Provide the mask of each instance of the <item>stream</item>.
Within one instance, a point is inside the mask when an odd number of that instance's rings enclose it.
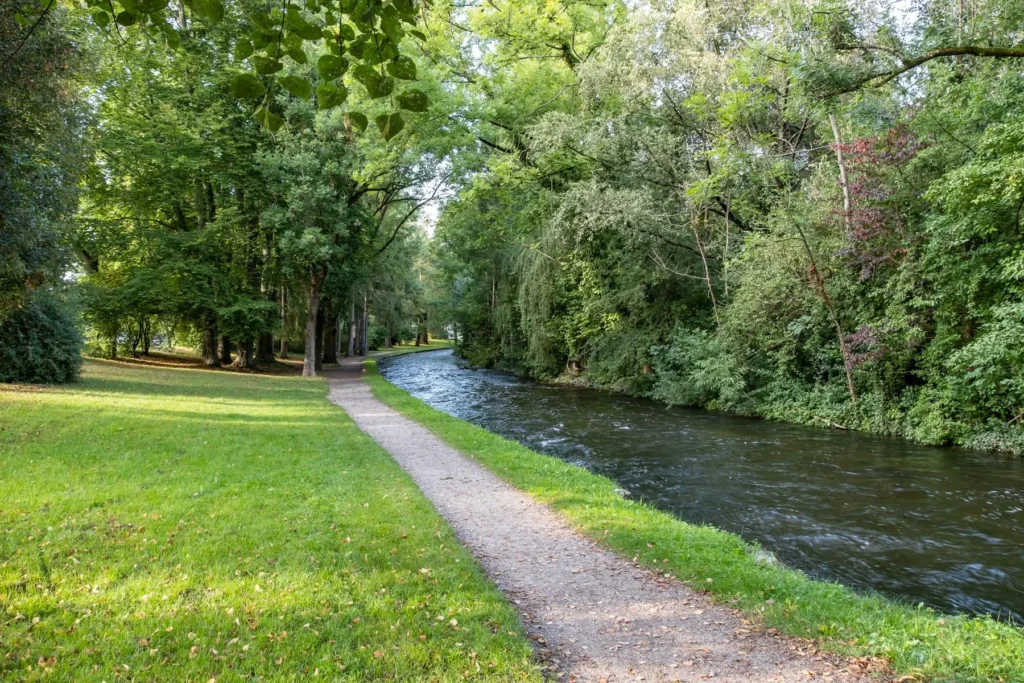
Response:
[[[922,602],[945,612],[985,613],[1024,622],[1024,461],[981,452],[920,446],[905,440],[796,426],[679,407],[592,389],[542,384],[497,371],[466,369],[450,350],[399,356],[380,363],[385,378],[432,406],[540,451],[613,479],[633,495],[687,521],[714,525],[760,543],[787,564],[818,578],[834,580],[862,591],[872,590],[915,604]]]

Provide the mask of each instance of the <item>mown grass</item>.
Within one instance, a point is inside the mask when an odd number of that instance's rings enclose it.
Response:
[[[371,353],[375,358],[382,358],[411,353],[445,349],[453,347],[453,343],[449,340],[437,339],[431,339],[427,345],[416,346],[412,343],[399,345],[388,348],[381,348]]]
[[[709,527],[689,524],[643,503],[622,499],[614,481],[534,451],[430,407],[383,379],[373,361],[367,361],[367,379],[377,397],[403,414],[423,424],[450,445],[475,458],[514,485],[561,512],[576,527],[605,546],[697,588],[762,619],[765,625],[793,635],[816,640],[821,648],[847,655],[883,657],[890,662],[898,677],[944,681],[1024,681],[1024,631],[991,619],[941,615],[930,609],[900,604],[877,595],[859,595],[837,584],[813,580],[794,570],[763,564],[756,559],[755,548],[736,535]]]
[[[88,362],[80,384],[46,389],[0,385],[0,679],[196,681],[225,680],[306,680],[318,675],[329,680],[540,680],[517,617],[410,480],[391,459],[326,398],[326,385],[319,380]]]

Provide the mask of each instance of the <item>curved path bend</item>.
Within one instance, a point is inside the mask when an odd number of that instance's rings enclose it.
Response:
[[[595,682],[646,681],[723,681],[738,682],[841,681],[866,680],[835,659],[818,654],[804,641],[768,634],[745,620],[734,610],[715,604],[676,580],[667,580],[602,548],[572,529],[558,514],[507,483],[475,461],[444,443],[426,428],[394,411],[373,396],[357,361],[347,361],[338,369],[325,373],[330,385],[330,399],[345,410],[361,429],[387,450],[419,486],[494,582],[520,612],[525,627],[549,673],[561,681]]]

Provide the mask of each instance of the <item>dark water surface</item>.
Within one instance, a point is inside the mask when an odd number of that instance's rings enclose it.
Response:
[[[896,439],[786,425],[666,405],[589,389],[543,385],[495,371],[463,369],[450,351],[403,355],[381,363],[385,377],[430,405],[533,448],[614,479],[635,495],[688,521],[709,523],[759,541],[792,567],[860,589],[871,589],[950,612],[991,613],[1024,621],[1024,461],[963,450],[931,448]]]

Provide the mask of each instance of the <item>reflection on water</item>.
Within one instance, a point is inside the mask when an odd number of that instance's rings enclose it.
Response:
[[[382,373],[391,381],[434,407],[541,451],[609,477],[637,496],[688,521],[709,523],[759,541],[792,567],[860,589],[872,589],[951,612],[991,613],[1024,620],[1024,461],[963,450],[922,447],[902,440],[779,424],[684,408],[592,390],[540,384],[495,371],[464,369],[450,351],[403,355],[382,363]]]

